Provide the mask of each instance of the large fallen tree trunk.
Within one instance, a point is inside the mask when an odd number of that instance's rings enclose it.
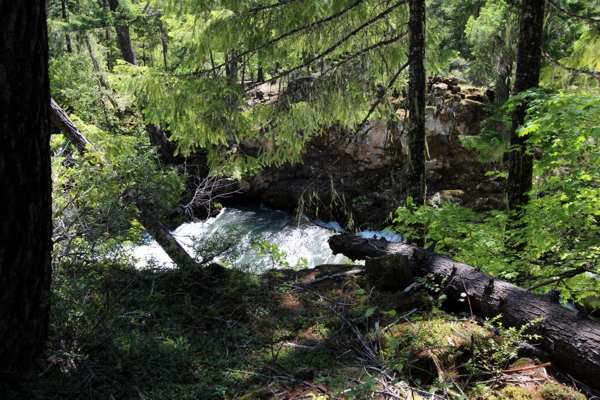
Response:
[[[130,194],[124,192],[123,196],[129,200],[134,201],[140,213],[138,220],[144,228],[154,239],[177,266],[181,268],[198,266],[198,263],[194,260],[161,222],[154,216],[151,206],[142,200],[136,198]],[[72,121],[63,109],[52,99],[51,102],[51,117],[52,121],[62,132],[67,139],[75,146],[79,153],[83,155],[88,151],[98,151],[97,147],[85,137]]]
[[[445,293],[450,301],[460,305],[460,301],[475,314],[487,317],[500,316],[504,327],[521,326],[537,318],[545,318],[537,327],[537,333],[542,336],[542,347],[559,364],[586,378],[591,386],[600,388],[600,324],[561,305],[549,296],[534,294],[470,266],[456,261],[446,256],[409,245],[358,237],[344,234],[333,236],[329,239],[329,244],[334,254],[343,254],[354,260],[393,254],[406,257],[413,275],[420,276],[431,274],[440,282],[446,278]]]

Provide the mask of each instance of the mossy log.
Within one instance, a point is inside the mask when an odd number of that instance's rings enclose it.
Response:
[[[542,337],[541,347],[553,358],[554,362],[586,379],[590,386],[600,389],[600,323],[560,305],[549,296],[534,294],[470,266],[456,261],[446,256],[410,245],[364,238],[344,234],[333,236],[329,240],[329,244],[334,254],[343,254],[354,260],[393,254],[407,258],[413,275],[418,276],[433,274],[437,282],[446,281],[444,292],[448,297],[447,302],[471,311],[476,315],[487,317],[501,316],[501,321],[504,327],[521,326],[537,318],[545,318],[542,322],[536,325],[538,334]]]

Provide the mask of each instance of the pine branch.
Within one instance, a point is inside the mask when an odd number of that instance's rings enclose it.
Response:
[[[297,33],[317,27],[326,23],[334,20],[342,16],[356,7],[361,4],[365,0],[358,0],[347,8],[340,11],[326,18],[322,19],[292,30],[281,35],[280,36],[260,45],[239,54],[238,58],[250,53],[255,52],[261,49],[269,46]]]
[[[410,65],[408,61],[399,68],[388,84],[386,90],[379,94],[375,102],[371,106],[367,114],[360,123],[354,130],[354,134],[361,131],[368,121],[374,111],[379,105],[388,92],[392,87],[402,72]],[[350,137],[339,151],[339,155],[325,168],[321,169],[321,171],[309,180],[300,196],[301,200],[310,186],[315,182],[319,180],[328,169],[330,167],[342,159],[346,149],[350,144],[353,135],[349,135]]]
[[[590,76],[600,81],[600,72],[593,70],[583,70],[570,67],[561,64],[551,56],[548,53],[544,52],[543,54],[545,59],[553,65],[561,68],[565,70],[570,72],[582,74]]]
[[[374,44],[359,51],[345,58],[332,67],[337,68],[349,61],[350,61],[366,53],[379,48],[389,45],[406,38],[409,32],[404,32],[403,34],[391,38]]]
[[[247,10],[248,13],[256,13],[271,9],[277,8],[297,1],[299,0],[284,0],[286,1],[281,1],[277,3],[271,5],[265,6],[260,6]]]
[[[277,80],[287,76],[300,69],[308,66],[320,59],[330,54],[353,37],[366,28],[389,14],[397,8],[408,3],[408,0],[402,0],[374,17],[352,31],[336,43],[324,51],[306,61],[304,63],[291,68],[271,78],[273,80]]]
[[[403,0],[388,8],[352,31],[332,46],[303,63],[282,72],[272,77],[271,80],[277,80],[287,76],[293,72],[308,66],[320,59],[330,54],[353,37],[369,26],[383,18],[399,7],[408,3],[408,0]],[[326,18],[312,23],[288,32],[274,39],[239,54],[238,58],[271,45],[281,40],[294,34],[310,28],[313,28],[324,23],[329,22],[341,16],[357,6],[365,0],[359,0],[347,8]],[[184,75],[176,75],[179,77],[193,76],[194,77],[202,76],[224,67],[226,63],[222,63],[211,68]],[[261,84],[258,83],[249,87],[251,89]],[[365,52],[371,50],[366,48]],[[398,41],[402,38],[398,36]]]
[[[293,35],[309,29],[314,28],[337,19],[361,4],[365,0],[359,0],[348,7],[330,16],[303,26],[296,28],[251,49],[249,49],[237,55],[236,58],[238,60],[247,55],[250,54],[279,42]],[[212,65],[210,69],[198,70],[191,74],[177,75],[179,77],[193,76],[196,77],[208,74],[226,67],[226,63],[222,63],[218,65]],[[278,3],[278,5],[287,4],[297,0],[291,0],[286,2]],[[304,66],[302,65],[289,72],[291,72]],[[273,78],[278,80],[278,77]]]
[[[560,13],[572,18],[578,19],[591,23],[595,24],[599,24],[600,23],[600,19],[594,17],[597,17],[595,16],[581,16],[566,10],[562,8],[558,5],[552,0],[547,0],[550,5],[554,8]]]
[[[327,17],[322,19],[292,30],[285,33],[276,38],[275,38],[253,48],[245,51],[237,55],[237,60],[248,54],[253,53],[257,51],[272,45],[295,34],[311,29],[332,21],[342,16],[356,7],[361,4],[364,0],[358,0],[347,8]],[[211,70],[223,68],[225,63],[213,67]],[[208,72],[205,70],[198,73],[203,73]],[[279,4],[286,4],[290,1]]]

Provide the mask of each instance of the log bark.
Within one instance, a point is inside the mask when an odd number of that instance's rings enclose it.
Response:
[[[180,268],[191,268],[199,265],[176,240],[165,226],[157,219],[153,213],[152,206],[130,194],[125,193],[124,197],[131,201],[135,202],[136,206],[140,212],[138,220],[145,230],[149,233],[176,265]],[[79,153],[83,155],[89,150],[98,151],[97,147],[84,136],[70,119],[64,110],[53,100],[51,100],[52,108],[52,121],[59,126],[65,136],[77,149]]]
[[[89,150],[94,152],[98,151],[95,145],[90,142],[78,129],[63,109],[51,98],[51,121],[61,132],[77,150],[80,154],[84,154]]]
[[[470,266],[456,261],[446,256],[405,244],[364,238],[348,235],[336,235],[329,238],[329,244],[335,255],[341,253],[354,260],[393,254],[403,255],[408,258],[412,274],[420,276],[432,273],[438,282],[446,278],[447,285],[444,291],[451,303],[472,309],[473,313],[486,317],[500,316],[504,327],[521,326],[537,318],[543,317],[544,321],[537,325],[537,333],[542,336],[542,346],[551,356],[555,362],[587,379],[592,386],[600,388],[600,323],[592,320],[562,306],[547,296],[534,294]]]

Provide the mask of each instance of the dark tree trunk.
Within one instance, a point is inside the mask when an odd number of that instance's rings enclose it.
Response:
[[[426,17],[425,6],[425,0],[409,0],[410,9],[409,22],[410,51],[409,56],[409,73],[408,108],[409,115],[408,122],[408,143],[407,182],[407,196],[412,197],[414,205],[423,205],[425,201],[425,115],[426,100],[425,98],[426,84],[425,57],[425,21]]]
[[[154,146],[158,146],[159,154],[162,161],[168,164],[174,165],[179,161],[183,161],[183,159],[178,160],[175,154],[177,147],[174,143],[169,140],[164,130],[158,125],[148,124],[146,127],[150,137],[151,144]]]
[[[117,39],[119,47],[121,51],[122,57],[125,61],[129,63],[137,66],[138,65],[133,45],[130,38],[129,29],[128,25],[116,25],[115,28],[117,35]],[[118,8],[119,4],[119,0],[109,0],[109,4],[110,10],[114,12]]]
[[[485,317],[493,317],[501,314],[504,327],[521,326],[537,318],[546,318],[537,327],[539,333],[542,337],[542,347],[557,363],[589,380],[591,385],[600,388],[600,324],[562,306],[548,296],[534,294],[469,266],[453,260],[448,257],[405,244],[369,239],[348,235],[336,235],[329,238],[329,244],[335,255],[341,253],[354,260],[393,254],[407,257],[411,272],[416,276],[422,276],[432,273],[438,283],[445,279],[447,283],[444,294],[448,296],[447,302],[458,305],[466,310]]]
[[[165,73],[168,73],[168,57],[167,59],[168,51],[168,35],[165,28],[163,23],[162,20],[158,19],[158,23],[161,35],[162,46],[163,60]]]
[[[67,11],[66,0],[62,0],[62,17],[65,22],[67,22],[68,18]],[[66,40],[67,50],[70,54],[71,53],[73,52],[72,47],[70,35],[67,33],[65,34]]]
[[[225,64],[226,72],[226,76],[231,79],[230,80],[234,82],[237,80],[238,74],[238,63],[237,54],[236,52],[233,48],[226,56],[226,66]]]
[[[262,66],[260,66],[258,67],[257,78],[257,82],[262,83],[266,82],[265,81],[264,75],[264,71]]]
[[[50,136],[50,100],[48,70],[48,53],[45,0],[0,0],[0,144],[0,267],[0,370],[17,372],[30,368],[42,349],[47,335],[50,304],[51,248],[51,176],[49,140]]]
[[[515,86],[514,91],[518,93],[538,86],[542,55],[541,50],[545,0],[523,0],[521,10]],[[524,123],[527,108],[527,104],[522,104],[514,109],[512,116],[512,124],[510,132],[510,146],[512,150],[509,154],[509,173],[507,186],[508,198],[508,209],[518,211],[529,202],[528,192],[532,189],[533,154],[526,154],[526,137],[521,137],[516,134],[516,129]]]

